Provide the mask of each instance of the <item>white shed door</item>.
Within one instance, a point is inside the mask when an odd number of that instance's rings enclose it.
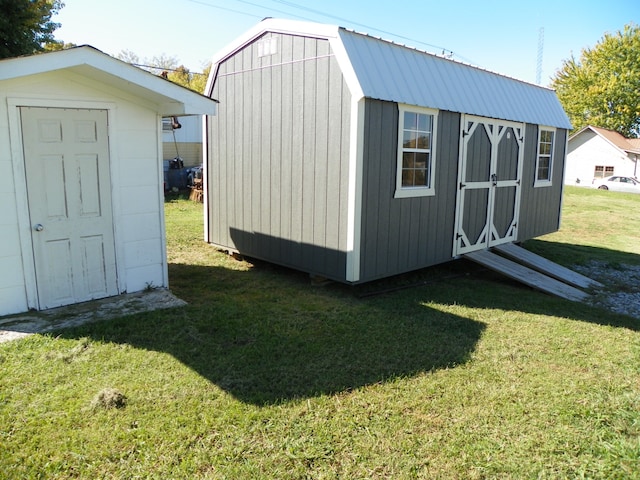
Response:
[[[462,120],[460,161],[456,219],[456,232],[454,242],[454,256],[482,249],[516,240],[519,216],[524,136],[524,124],[465,115]]]
[[[29,209],[39,308],[45,309],[118,294],[117,283],[112,213],[108,138],[107,111],[99,110],[21,107],[21,119]]]

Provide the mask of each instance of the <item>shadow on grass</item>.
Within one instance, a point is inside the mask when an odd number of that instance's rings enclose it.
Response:
[[[306,275],[258,261],[251,271],[238,271],[217,267],[171,264],[170,273],[174,294],[190,303],[187,307],[141,314],[58,332],[62,337],[73,338],[89,336],[97,340],[129,344],[138,348],[168,353],[241,401],[261,405],[346,391],[396,378],[452,367],[467,362],[475,349],[485,327],[484,323],[429,307],[434,304],[457,305],[465,307],[498,309],[565,317],[587,322],[638,329],[640,322],[631,318],[559,299],[529,290],[499,276],[461,261],[354,288],[336,284],[320,288],[311,286]],[[361,298],[359,294],[375,292],[376,286],[387,293]],[[412,282],[423,286],[405,289]],[[475,272],[465,277],[465,271]]]
[[[356,298],[346,286],[312,287],[305,275],[263,264],[247,272],[230,271],[222,268],[172,264],[170,270],[174,293],[190,303],[187,307],[139,314],[107,322],[99,322],[57,332],[61,337],[74,338],[87,336],[101,341],[129,344],[138,348],[168,353],[241,401],[261,405],[346,391],[392,379],[450,367],[468,361],[484,329],[483,323],[431,309],[402,295],[368,301]]]

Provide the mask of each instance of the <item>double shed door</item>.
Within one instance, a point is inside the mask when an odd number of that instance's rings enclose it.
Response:
[[[519,213],[524,141],[524,124],[467,115],[463,115],[462,121],[456,218],[456,226],[454,242],[454,256],[482,249],[516,240]]]
[[[20,107],[31,232],[39,309],[45,309],[110,296],[118,294],[112,213],[107,110]]]

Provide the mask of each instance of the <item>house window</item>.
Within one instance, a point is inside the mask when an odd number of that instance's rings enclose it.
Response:
[[[594,175],[594,179],[599,179],[607,177],[614,175],[614,167],[612,166],[595,166]]]
[[[399,119],[397,165],[396,185],[395,198],[430,196],[435,194],[433,182],[435,165],[435,144],[437,120],[437,110],[405,105],[399,105]]]
[[[553,155],[555,131],[554,129],[544,128],[539,128],[538,143],[537,157],[536,166],[536,174],[534,186],[550,186],[552,183],[552,177]]]

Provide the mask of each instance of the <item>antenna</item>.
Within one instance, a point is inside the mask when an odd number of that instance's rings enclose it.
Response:
[[[539,84],[541,83],[542,69],[543,54],[544,44],[544,27],[540,27],[539,31],[538,44],[537,58],[536,77],[536,83]]]

